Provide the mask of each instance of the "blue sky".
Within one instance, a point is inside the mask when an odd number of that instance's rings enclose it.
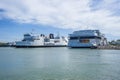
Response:
[[[22,39],[24,33],[28,33],[32,31],[33,28],[34,30],[34,32],[37,33],[41,33],[46,34],[53,33],[57,34],[58,32],[62,35],[63,35],[67,36],[68,34],[73,32],[74,30],[93,29],[98,29],[105,34],[108,39],[108,40],[119,39],[120,39],[120,0],[18,0],[1,0],[0,3],[0,32],[1,38],[0,36],[0,41],[13,41]]]
[[[0,40],[3,42],[13,41],[17,40],[21,40],[23,38],[23,34],[27,33],[31,33],[32,32],[36,34],[43,34],[48,35],[50,33],[54,33],[56,35],[59,33],[60,36],[68,36],[69,32],[70,33],[74,31],[70,29],[63,29],[50,26],[46,25],[48,26],[37,24],[33,24],[27,23],[28,24],[24,23],[19,23],[12,21],[14,20],[7,19],[3,19],[5,20],[0,20],[0,33],[1,37]]]

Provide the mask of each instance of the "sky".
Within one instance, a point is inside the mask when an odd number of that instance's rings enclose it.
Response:
[[[0,41],[11,41],[20,40],[23,38],[23,34],[32,32],[34,30],[35,33],[39,33],[46,34],[52,33],[56,34],[58,33],[63,36],[67,36],[74,31],[79,30],[93,29],[97,29],[104,33],[108,39],[109,40],[120,39],[120,0],[0,0],[0,32],[1,38],[0,36]]]

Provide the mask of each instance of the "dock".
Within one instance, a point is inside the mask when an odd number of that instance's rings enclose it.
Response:
[[[98,46],[97,49],[103,49],[116,50],[120,50],[120,46],[107,45],[108,46]]]

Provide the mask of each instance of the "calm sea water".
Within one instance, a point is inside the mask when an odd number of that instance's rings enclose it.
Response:
[[[87,49],[71,49],[67,48],[63,47],[65,48],[18,48],[0,48],[0,80],[120,80],[120,51],[118,50],[105,50]]]

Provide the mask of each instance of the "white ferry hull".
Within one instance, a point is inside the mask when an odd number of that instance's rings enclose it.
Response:
[[[68,47],[75,48],[97,48],[97,44],[87,43],[85,44],[79,43],[75,44],[68,44]]]
[[[38,48],[47,47],[45,48],[50,47],[66,47],[66,45],[41,45],[39,46],[14,46],[17,48]]]
[[[66,47],[68,45],[66,44],[59,44],[49,43],[45,43],[41,42],[43,43],[37,42],[16,42],[16,43],[15,47],[18,48],[30,48],[43,47]]]

